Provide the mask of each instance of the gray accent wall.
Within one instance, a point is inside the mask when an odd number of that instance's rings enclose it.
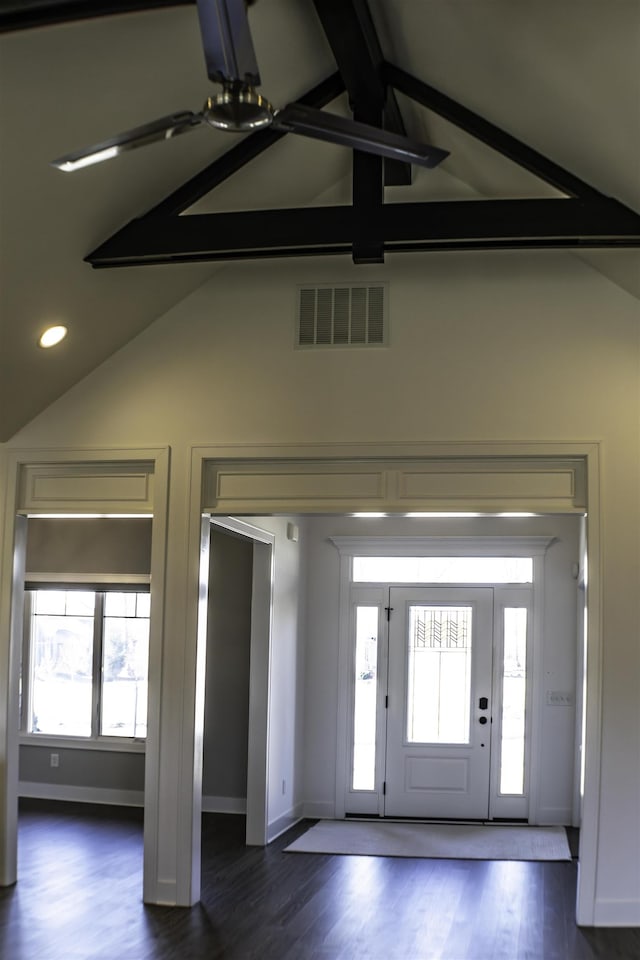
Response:
[[[210,547],[209,605],[204,732],[203,793],[205,797],[246,798],[251,612],[253,559],[253,543],[237,536],[212,528]]]
[[[20,753],[20,781],[30,783],[64,785],[75,787],[124,791],[144,791],[144,754],[46,746],[28,746],[22,745]],[[51,768],[50,759],[52,752],[58,756],[60,765],[56,768]]]
[[[151,537],[151,517],[132,518],[28,518],[26,569],[28,574],[41,573],[57,574],[148,575],[150,571]]]
[[[203,778],[203,793],[206,797],[245,800],[247,789],[247,748],[249,696],[249,667],[253,558],[253,543],[242,538],[213,528],[211,535]],[[150,573],[151,522],[150,518],[51,519],[29,518],[27,541],[27,580],[30,573],[68,575],[93,573],[105,575],[146,574]],[[21,743],[19,775],[25,792],[45,793],[48,784],[57,797],[62,787],[110,791],[105,797],[144,790],[144,753],[72,747],[48,740],[46,744]],[[51,754],[57,754],[59,767],[51,767]]]

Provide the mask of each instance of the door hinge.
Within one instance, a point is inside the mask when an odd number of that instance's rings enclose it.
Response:
[[[385,709],[388,709],[388,703],[389,699],[387,694],[385,697]]]
[[[389,623],[390,619],[390,615],[394,608],[388,606],[384,608],[386,612],[387,616],[387,620]]]
[[[383,795],[386,795],[386,782],[387,781],[383,782],[383,787],[382,791]]]

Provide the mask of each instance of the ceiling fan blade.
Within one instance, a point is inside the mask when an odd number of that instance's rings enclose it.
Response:
[[[431,168],[436,166],[449,155],[449,151],[421,143],[370,125],[341,117],[297,103],[291,103],[276,113],[273,123],[274,128],[330,142],[382,156]]]
[[[208,76],[211,81],[226,84],[240,83],[244,85],[257,86],[261,83],[248,20],[246,0],[197,0],[198,14]]]
[[[72,152],[52,161],[51,165],[66,172],[71,172],[86,166],[110,159],[122,153],[153,142],[172,138],[188,131],[203,122],[203,116],[189,111],[182,111],[159,119],[124,132],[100,143]]]

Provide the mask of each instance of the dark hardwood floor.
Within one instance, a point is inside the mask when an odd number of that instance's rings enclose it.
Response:
[[[16,887],[0,889],[0,957],[4,960],[639,960],[640,929],[578,929],[574,922],[576,864],[426,860],[284,854],[282,848],[308,825],[299,825],[266,849],[243,846],[243,817],[204,815],[202,902],[192,910],[150,907],[141,904],[142,814],[136,810],[24,801],[21,805],[19,844],[20,879]]]

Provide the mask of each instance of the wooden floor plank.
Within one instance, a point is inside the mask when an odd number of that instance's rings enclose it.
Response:
[[[19,883],[0,891],[0,956],[5,960],[639,960],[640,929],[580,929],[575,926],[576,862],[542,863],[424,860],[283,853],[283,847],[307,826],[300,825],[265,849],[243,846],[244,819],[240,817],[205,814],[203,821],[202,902],[191,910],[143,906],[142,901],[142,811],[26,801],[22,804],[19,825]]]

